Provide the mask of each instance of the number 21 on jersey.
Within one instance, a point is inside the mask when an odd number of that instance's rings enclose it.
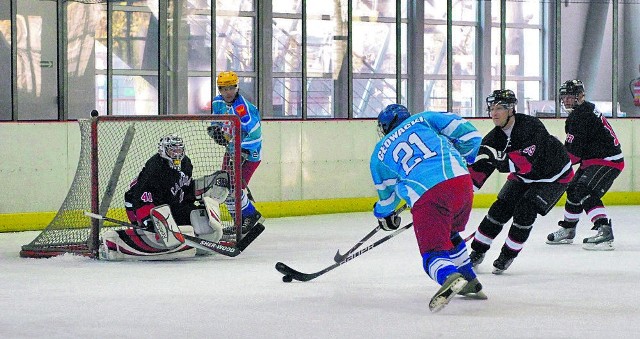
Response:
[[[401,164],[406,176],[410,173],[415,166],[424,160],[437,155],[437,153],[431,150],[416,133],[412,133],[408,136],[407,141],[399,142],[394,148],[392,153],[394,161]],[[423,156],[415,156],[415,152],[416,148]]]

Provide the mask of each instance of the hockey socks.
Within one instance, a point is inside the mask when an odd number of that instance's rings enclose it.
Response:
[[[254,205],[249,201],[247,205],[243,207],[241,212],[243,217],[245,217],[255,215],[255,214],[257,211]]]
[[[435,281],[440,285],[443,285],[448,277],[454,273],[458,273],[456,265],[452,261],[449,256],[449,251],[439,251],[437,252],[427,252],[422,255],[423,259],[423,267],[426,273]]]
[[[473,270],[472,264],[467,251],[466,245],[459,233],[452,234],[451,240],[455,247],[449,252],[452,262],[456,265],[458,272],[460,272],[467,281],[471,281],[476,278],[476,274]]]

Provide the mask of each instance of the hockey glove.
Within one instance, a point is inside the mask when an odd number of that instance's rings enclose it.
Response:
[[[226,146],[230,143],[225,135],[225,134],[220,126],[216,125],[212,125],[212,126],[207,127],[207,132],[211,138],[213,138],[216,143],[221,146]]]
[[[396,213],[397,212],[394,212],[388,216],[381,218],[378,219],[379,225],[380,228],[386,231],[392,231],[396,230],[400,227],[401,219]]]
[[[505,153],[501,151],[497,151],[495,148],[485,145],[481,145],[478,152],[478,157],[477,155],[475,163],[483,162],[483,161],[488,163],[497,169],[501,172],[508,171],[508,160]]]
[[[250,151],[246,149],[241,149],[241,161],[244,165],[245,160],[246,162],[249,157],[250,153]]]

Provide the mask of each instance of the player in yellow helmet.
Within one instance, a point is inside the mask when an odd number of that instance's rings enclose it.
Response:
[[[218,74],[217,83],[219,94],[212,100],[212,114],[235,114],[240,118],[241,126],[241,148],[243,160],[241,168],[242,180],[241,208],[242,220],[242,234],[246,233],[258,223],[262,223],[264,219],[260,212],[256,210],[252,200],[247,194],[247,185],[261,161],[262,134],[261,129],[261,118],[258,108],[242,96],[239,92],[239,77],[234,71],[223,71]],[[229,149],[235,145],[230,144],[231,136],[225,134],[225,128],[214,122],[208,129],[209,134],[217,143]],[[235,213],[233,195],[229,193],[229,198],[226,202],[228,208],[231,213]],[[227,152],[223,163],[222,171],[229,167],[229,152]],[[235,232],[234,228],[224,229],[226,235],[233,236]]]

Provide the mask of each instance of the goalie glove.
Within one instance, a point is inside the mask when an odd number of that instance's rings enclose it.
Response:
[[[481,145],[479,149],[478,154],[476,158],[475,163],[486,162],[491,165],[497,169],[501,172],[508,171],[508,160],[505,153],[501,151],[497,151],[495,148],[485,145]]]
[[[221,146],[225,146],[225,147],[229,144],[229,140],[230,138],[223,130],[219,125],[214,125],[207,127],[207,132],[210,137],[213,138],[216,143]]]
[[[250,151],[246,149],[241,149],[241,163],[244,164],[248,159],[250,155]]]
[[[397,230],[400,226],[401,222],[401,218],[395,213],[397,212],[393,212],[393,213],[383,218],[379,218],[378,220],[379,226],[380,228],[386,231],[392,231]]]

